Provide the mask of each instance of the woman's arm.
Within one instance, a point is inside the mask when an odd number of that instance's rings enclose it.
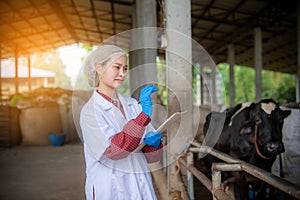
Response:
[[[141,112],[137,117],[137,118],[131,120],[126,124],[121,132],[114,135],[112,139],[111,138],[111,143],[106,149],[104,153],[104,156],[113,160],[118,160],[126,157],[132,152],[136,149],[139,144],[145,130],[146,126],[150,123],[151,119],[150,117],[145,114],[146,113]]]
[[[153,146],[146,145],[142,150],[142,151],[146,157],[149,164],[150,163],[151,163],[159,161],[162,155],[163,151],[163,145],[162,142],[158,148],[151,147]]]

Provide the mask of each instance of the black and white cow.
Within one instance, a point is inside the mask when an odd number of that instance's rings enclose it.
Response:
[[[284,152],[284,146],[282,140],[282,130],[284,119],[292,112],[289,110],[283,110],[280,108],[278,103],[271,99],[264,99],[257,103],[243,103],[231,108],[226,109],[225,113],[209,113],[206,117],[206,121],[203,130],[204,134],[207,134],[209,127],[213,123],[220,123],[214,120],[213,114],[225,114],[225,122],[220,136],[214,148],[225,153],[270,172],[277,155]],[[258,192],[255,199],[264,199],[266,184],[243,172],[233,172],[234,177],[237,184],[240,198],[243,200],[248,198],[247,194],[249,183],[253,184],[253,186]],[[218,161],[214,157],[207,155],[204,159],[207,166],[210,169],[212,162]]]

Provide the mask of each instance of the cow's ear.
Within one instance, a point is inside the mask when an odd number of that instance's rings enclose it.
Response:
[[[251,105],[247,108],[245,108],[244,117],[245,115],[245,124],[248,124],[249,128],[250,127],[256,115],[257,111],[257,109],[258,109],[256,104],[255,103],[251,103]]]
[[[291,114],[291,110],[286,110],[282,111],[281,115],[283,118],[283,119],[290,115]]]
[[[260,104],[251,103],[249,107],[248,106],[249,112],[250,114],[251,112],[251,114],[256,112],[256,110],[260,108],[259,105]]]

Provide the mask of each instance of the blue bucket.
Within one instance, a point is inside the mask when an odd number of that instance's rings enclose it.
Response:
[[[56,147],[57,146],[61,146],[63,145],[65,141],[66,135],[65,133],[57,133],[55,134],[49,134],[49,137],[51,145]]]

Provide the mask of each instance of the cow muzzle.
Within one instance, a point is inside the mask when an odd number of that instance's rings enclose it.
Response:
[[[267,146],[267,151],[274,155],[276,155],[284,152],[285,151],[284,148],[283,144],[279,142],[269,142],[268,144],[267,142],[266,148]]]

